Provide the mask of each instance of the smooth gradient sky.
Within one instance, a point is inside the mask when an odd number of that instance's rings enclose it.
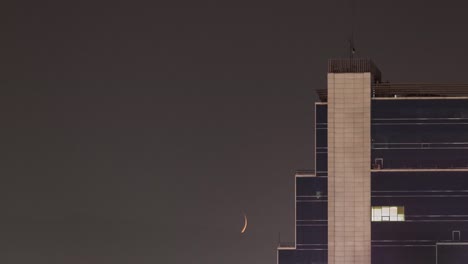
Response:
[[[0,149],[0,264],[100,263],[275,264],[279,231],[283,242],[293,242],[293,173],[295,169],[313,169],[314,111],[315,89],[325,87],[327,58],[346,56],[351,24],[349,1],[156,1],[6,1],[0,3]],[[372,58],[380,67],[384,79],[396,82],[468,82],[468,21],[466,1],[367,1],[357,1],[356,22],[356,45],[359,55]],[[250,218],[246,234],[240,235],[245,211]]]

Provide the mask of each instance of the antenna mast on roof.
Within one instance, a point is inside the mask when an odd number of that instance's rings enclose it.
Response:
[[[356,9],[356,0],[350,0],[351,4],[351,34],[349,40],[349,55],[350,59],[353,59],[354,55],[356,52],[354,40],[354,32],[356,16],[355,17]]]

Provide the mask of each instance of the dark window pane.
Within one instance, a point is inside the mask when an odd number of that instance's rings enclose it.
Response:
[[[444,100],[433,99],[435,100],[372,100],[372,119],[379,118],[468,118],[468,99]]]
[[[327,123],[327,105],[316,105],[316,123]]]

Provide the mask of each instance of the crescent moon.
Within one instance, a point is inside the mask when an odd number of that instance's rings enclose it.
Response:
[[[243,234],[246,230],[248,223],[247,217],[245,213],[244,214],[244,225],[241,231],[241,234]]]

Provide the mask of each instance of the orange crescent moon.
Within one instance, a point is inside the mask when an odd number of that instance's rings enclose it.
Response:
[[[244,214],[244,225],[241,231],[241,234],[243,234],[246,230],[248,223],[247,217],[245,213]]]

